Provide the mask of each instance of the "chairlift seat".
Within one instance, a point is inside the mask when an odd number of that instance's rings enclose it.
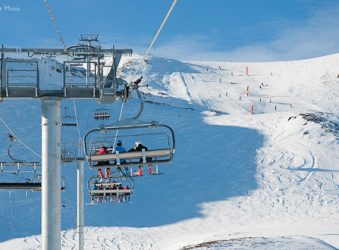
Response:
[[[162,149],[142,151],[127,152],[119,153],[119,152],[108,154],[98,154],[90,155],[89,161],[93,162],[114,161],[114,163],[108,165],[117,167],[122,166],[126,166],[135,165],[139,163],[140,159],[143,159],[143,163],[154,163],[167,162],[171,161],[173,153],[173,149],[169,148],[165,148],[167,149]],[[93,167],[104,167],[101,165],[96,165],[92,164]],[[125,162],[121,163],[122,160],[125,160]],[[149,159],[146,162],[145,158]]]
[[[76,123],[68,122],[70,123],[65,122],[60,124],[62,125],[60,126],[69,127],[74,126],[72,127],[77,126],[79,125]]]
[[[28,190],[37,191],[41,191],[41,184],[40,182],[34,183],[27,182],[29,183],[22,182],[13,183],[15,182],[13,182],[11,183],[0,183],[0,190]],[[63,185],[61,188],[61,191],[64,191],[65,189],[65,187]]]
[[[0,189],[11,190],[26,190],[30,189],[34,191],[41,191],[41,183],[23,183],[17,182],[19,183],[0,183]]]
[[[111,117],[111,114],[108,113],[104,114],[97,113],[95,114],[94,115],[95,120],[96,119],[101,119],[99,118],[106,119],[107,119]]]
[[[106,189],[104,190],[91,190],[89,191],[92,196],[103,194],[111,194],[115,195],[113,194],[120,195],[128,195],[132,194],[133,190],[131,189]]]
[[[108,183],[98,183],[92,184],[98,187],[105,187],[115,185],[119,185],[122,183],[118,182],[112,182]]]

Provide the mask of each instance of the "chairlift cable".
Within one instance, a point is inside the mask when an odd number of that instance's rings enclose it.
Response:
[[[55,30],[59,38],[59,39],[64,47],[66,51],[67,47],[64,41],[63,36],[62,36],[60,31],[58,27],[54,17],[50,6],[47,0],[44,0],[45,5],[47,9],[47,11],[49,15]]]
[[[144,60],[153,46],[159,35],[161,31],[168,19],[174,7],[177,2],[177,0],[174,0],[164,19],[160,26],[151,43],[149,46],[149,47],[144,56]]]
[[[164,26],[173,10],[177,2],[177,0],[173,0],[173,2],[168,11],[165,17],[157,31],[150,44],[146,52],[145,53],[142,58],[142,61],[146,61],[145,60],[148,54],[153,46]],[[135,72],[133,76],[134,76],[138,73],[139,69],[141,72],[141,65]]]
[[[121,120],[124,107],[124,102],[122,102],[120,110],[119,119],[118,117],[118,122],[122,121]],[[114,141],[114,146],[115,148],[116,143],[119,130],[116,130]]]
[[[175,5],[177,2],[177,0],[174,0],[165,17],[157,31],[148,48],[146,52],[143,57],[143,62],[147,56],[149,52],[153,46],[159,35],[164,26],[173,10]],[[118,120],[120,122],[121,120],[124,108],[124,102],[122,102],[120,110],[120,112]],[[142,103],[141,110],[134,118],[135,119],[139,117],[140,116],[143,109],[143,103]],[[115,146],[119,130],[117,130],[115,136],[114,142],[114,146]],[[141,71],[141,64],[140,67],[134,72],[133,77],[137,74],[140,69]],[[137,88],[136,90],[138,95],[138,97],[141,101],[142,102],[142,98]],[[114,59],[112,57],[112,65]]]
[[[6,123],[2,118],[0,115],[0,120],[3,124],[8,130],[11,134],[12,135],[15,137],[18,142],[19,142],[26,148],[34,154],[40,158],[42,158],[40,157],[42,156],[37,153],[22,141],[17,137],[13,131]]]
[[[148,48],[146,52],[143,57],[143,62],[147,56],[149,52],[153,46],[159,35],[164,26],[173,10],[177,2],[177,0],[174,0],[167,13],[165,17],[157,31]],[[118,122],[119,120],[120,122],[121,118],[124,106],[124,103],[122,103],[121,109]],[[134,72],[133,76],[134,78],[140,69],[140,72],[142,67],[140,64],[140,67]],[[143,102],[141,108],[141,112],[140,112],[136,115],[135,119],[140,116],[143,109]],[[138,96],[138,97],[141,101],[142,102],[142,100],[141,96],[137,88],[136,89]],[[116,134],[118,132],[117,130]],[[116,135],[117,137],[117,134]],[[116,141],[116,138],[115,139]]]

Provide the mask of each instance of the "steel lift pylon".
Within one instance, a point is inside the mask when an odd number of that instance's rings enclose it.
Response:
[[[96,99],[102,103],[110,103],[115,102],[119,98],[123,99],[124,92],[119,90],[119,85],[124,84],[123,80],[118,78],[116,73],[121,57],[126,54],[132,54],[132,49],[116,49],[113,47],[109,49],[105,49],[98,46],[95,47],[87,44],[81,44],[67,49],[29,48],[6,48],[2,46],[1,51],[0,100],[11,99],[41,99],[42,153],[42,182],[41,186],[42,196],[42,224],[42,250],[61,250],[61,125],[62,125],[60,112],[61,101],[66,98],[85,99]],[[39,56],[43,55],[62,56],[74,59],[70,61],[64,61],[61,71],[62,77],[61,82],[55,82],[59,87],[54,89],[44,88],[43,78],[41,74],[38,60],[33,57],[37,55]],[[73,65],[86,65],[86,71],[83,79],[79,82],[69,81],[72,76],[72,70],[76,67]],[[83,183],[83,161],[79,161],[77,176],[79,182]],[[9,54],[27,54],[30,59],[13,59],[6,57]],[[83,218],[80,218],[82,213],[78,211],[78,227],[80,230],[80,236],[83,237]],[[83,188],[81,184],[78,188],[78,205],[83,203],[83,194]],[[103,59],[108,56],[112,57],[112,65],[106,65]],[[83,250],[83,245],[78,247]]]

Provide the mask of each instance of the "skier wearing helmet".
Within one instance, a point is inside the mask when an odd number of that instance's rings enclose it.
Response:
[[[95,153],[95,154],[100,155],[106,154],[108,153],[107,148],[106,146],[101,146]],[[100,166],[109,165],[109,161],[100,161],[95,165]]]
[[[134,147],[127,152],[143,151],[142,150],[144,149],[146,152],[148,149],[148,148],[142,144],[143,143],[139,140],[135,142],[135,147]],[[143,175],[142,169],[142,165],[139,165],[139,170],[133,174],[141,176]],[[149,165],[149,174],[153,174],[152,164],[150,162]],[[147,160],[145,161],[149,162],[153,159],[149,157],[145,159]],[[140,159],[140,163],[142,163],[142,159]]]
[[[126,151],[126,150],[122,145],[122,141],[120,140],[118,140],[116,144],[115,151],[117,151],[121,153],[127,152]]]
[[[127,152],[143,151],[141,150],[144,149],[145,149],[146,152],[148,149],[146,146],[144,146],[140,140],[139,140],[135,142],[135,147],[134,147]]]
[[[117,152],[121,153],[125,153],[126,151],[126,149],[122,146],[122,142],[121,140],[117,140],[115,150],[113,153]],[[124,160],[120,160],[121,165],[122,164],[126,163],[126,160],[122,159]],[[113,163],[116,164],[116,163],[117,162]]]

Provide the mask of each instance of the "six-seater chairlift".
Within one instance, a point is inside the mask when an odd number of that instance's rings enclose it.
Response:
[[[155,164],[156,170],[156,175],[158,172],[158,164],[168,163],[172,161],[175,150],[175,138],[173,129],[166,125],[160,124],[154,121],[150,122],[127,121],[123,121],[110,126],[93,129],[86,133],[84,140],[85,156],[91,168],[101,168],[105,167],[122,168],[120,167],[131,168],[134,166],[150,164]],[[133,140],[143,140],[147,141],[148,150],[128,152],[120,152],[115,150],[115,142],[119,140],[123,141],[125,146],[130,142],[134,143]],[[101,147],[105,147],[111,150],[111,153],[103,154],[97,154],[96,152]]]
[[[132,194],[134,190],[134,182],[132,178],[125,173],[120,169],[115,169],[112,174],[109,168],[105,170],[106,172],[104,176],[99,170],[98,175],[91,177],[88,181],[88,190],[91,197],[91,204],[98,203],[116,203],[129,202]]]

